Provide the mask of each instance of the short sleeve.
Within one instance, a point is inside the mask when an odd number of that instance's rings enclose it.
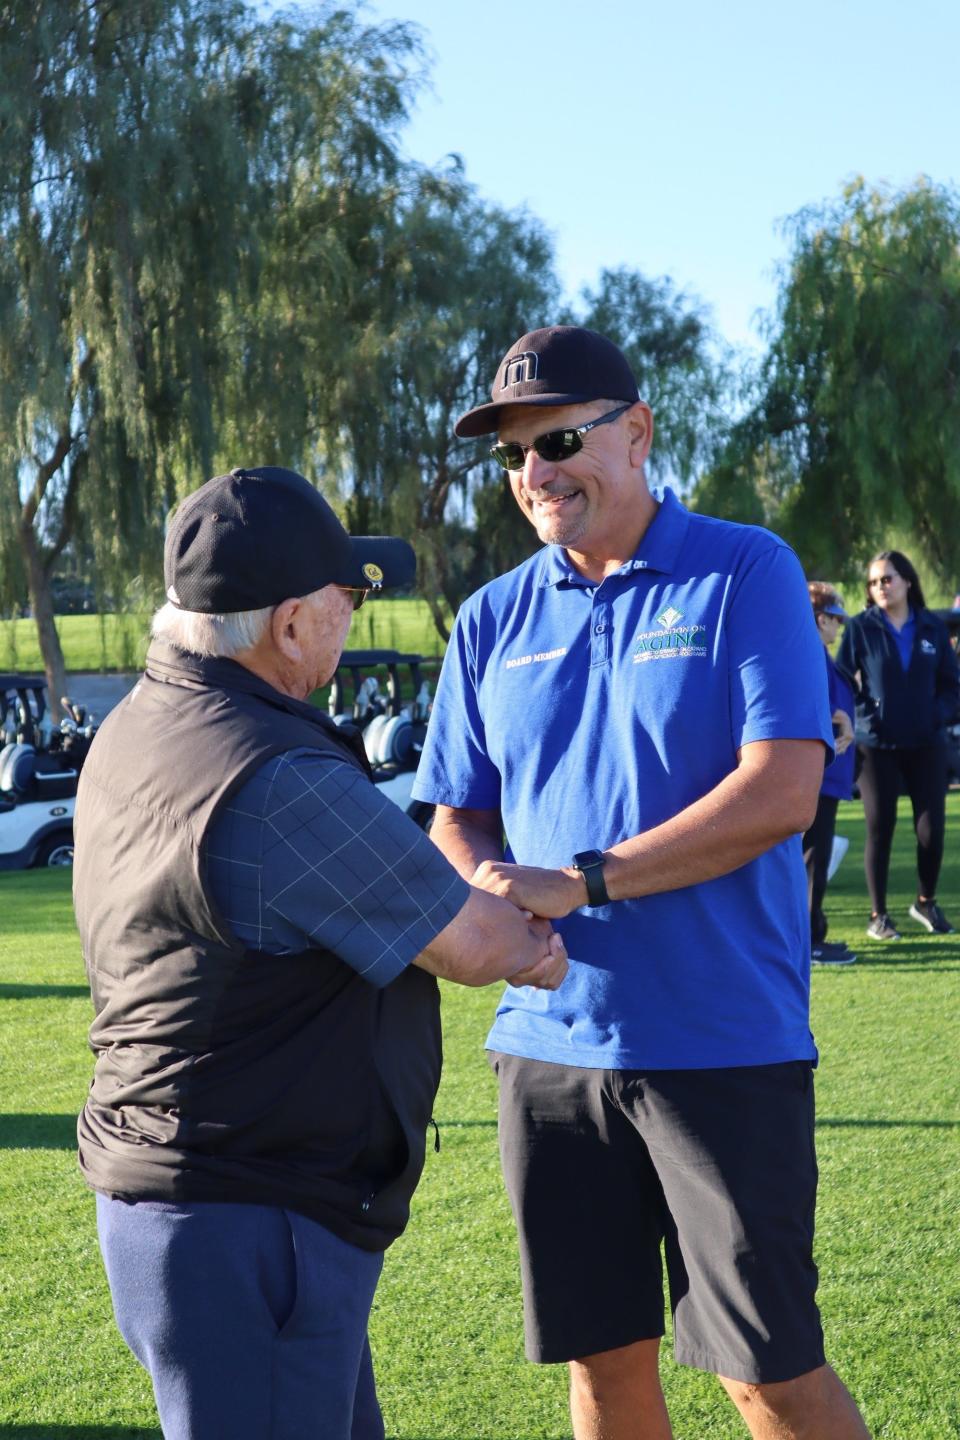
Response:
[[[726,630],[729,658],[732,734],[736,746],[770,739],[815,739],[823,742],[833,757],[831,722],[822,642],[819,638],[804,575],[795,554],[784,544],[775,541],[758,550],[739,573],[731,597]]]
[[[290,953],[314,944],[331,950],[367,980],[380,987],[389,983],[422,951],[462,908],[470,889],[427,836],[354,765],[313,752],[294,751],[273,759],[238,793],[212,827],[207,848],[208,880],[232,930],[244,942],[275,953]]]
[[[469,610],[466,605],[459,612],[444,659],[424,746],[413,789],[416,798],[436,804],[468,808],[499,810],[501,801],[501,781],[499,772],[487,753],[484,725],[479,705],[476,657],[470,638]]]

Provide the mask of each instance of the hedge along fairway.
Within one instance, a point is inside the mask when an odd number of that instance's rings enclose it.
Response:
[[[55,619],[69,672],[136,671],[142,667],[146,651],[151,613],[136,614],[64,615]],[[354,649],[387,648],[434,657],[442,655],[444,646],[426,602],[415,598],[393,598],[387,596],[370,599],[354,617],[347,645]],[[33,619],[0,620],[0,670],[42,671],[42,660]]]
[[[957,1023],[960,989],[960,936],[928,937],[906,917],[912,891],[912,835],[905,804],[897,833],[890,904],[906,935],[900,944],[869,943],[863,935],[868,910],[861,871],[863,828],[858,805],[841,806],[839,829],[852,845],[827,895],[832,936],[846,938],[861,957],[854,967],[813,972],[813,1014],[822,1060],[817,1082],[821,1179],[817,1250],[828,1354],[861,1403],[876,1440],[946,1440],[960,1433],[956,1375],[960,1257],[956,1222],[960,1121]],[[0,1058],[5,1112],[0,1120],[0,1440],[81,1440],[160,1437],[149,1383],[115,1331],[95,1238],[93,1202],[76,1169],[74,1127],[91,1071],[85,1036],[91,1012],[69,905],[69,873],[0,874]],[[481,1049],[497,993],[444,987],[445,1075],[437,1106],[441,1153],[430,1151],[409,1231],[388,1253],[371,1328],[388,1436],[411,1440],[562,1440],[569,1435],[563,1367],[532,1367],[523,1360],[517,1251],[496,1155],[495,1086]],[[662,1371],[677,1440],[732,1440],[746,1433],[714,1378],[674,1366],[666,1343]],[[960,796],[952,795],[941,902],[954,921],[960,919]]]

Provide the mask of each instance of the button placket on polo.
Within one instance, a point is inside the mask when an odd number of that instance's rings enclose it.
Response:
[[[612,595],[609,589],[605,595],[602,587],[598,587],[594,593],[591,614],[591,668],[608,664],[611,660],[613,615]]]

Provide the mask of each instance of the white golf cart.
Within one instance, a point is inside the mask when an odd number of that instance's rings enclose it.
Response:
[[[375,783],[422,828],[429,829],[434,807],[411,799],[411,791],[422,748],[431,706],[430,685],[422,676],[423,656],[383,649],[344,651],[330,688],[328,711],[338,724],[351,724],[360,728]],[[404,701],[403,690],[407,689],[410,697]]]
[[[0,673],[0,870],[73,865],[73,812],[80,770],[96,727],[83,710],[65,701],[71,717],[54,726],[48,713],[44,676]]]

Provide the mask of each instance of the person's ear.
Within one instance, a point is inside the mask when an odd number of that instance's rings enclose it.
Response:
[[[649,406],[644,401],[637,401],[625,415],[630,432],[630,463],[633,468],[642,469],[651,448],[654,430],[653,416]]]
[[[270,633],[275,647],[286,659],[296,662],[303,658],[299,634],[299,623],[303,602],[301,598],[290,598],[280,603],[274,610],[270,623]]]

